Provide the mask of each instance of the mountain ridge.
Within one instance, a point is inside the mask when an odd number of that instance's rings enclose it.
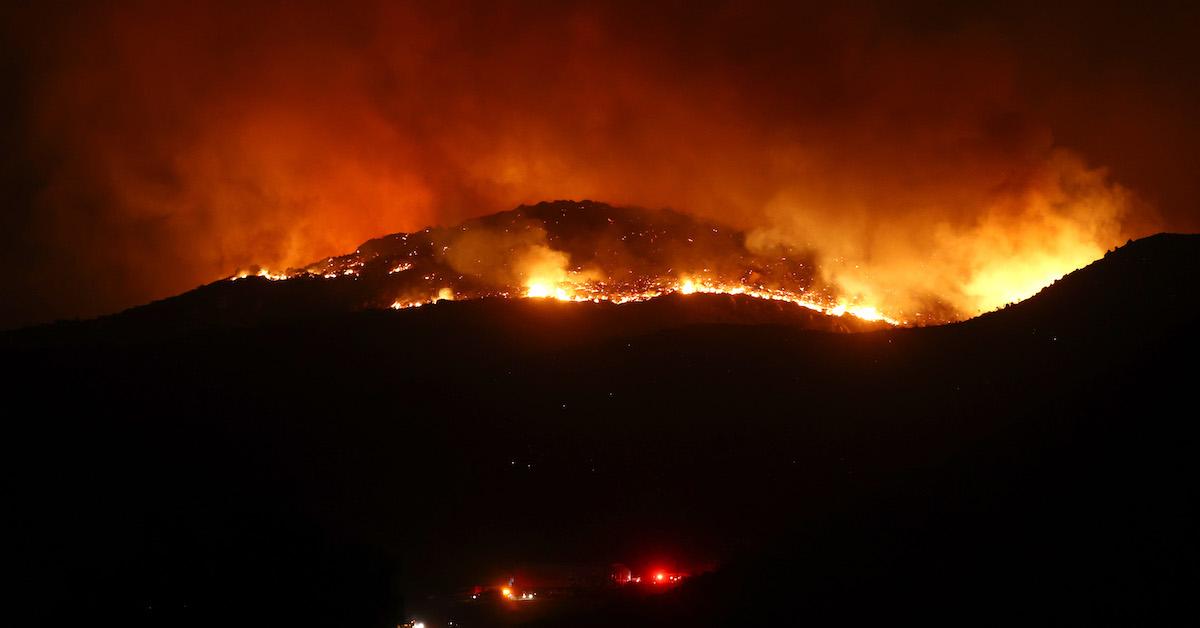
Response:
[[[630,227],[645,235],[606,259],[603,264],[636,260],[643,276],[673,270],[668,259],[674,250],[659,243],[657,234],[683,230],[685,237],[671,240],[671,246],[689,238],[701,241],[701,250],[738,251],[730,267],[762,269],[765,275],[796,277],[815,262],[802,256],[769,268],[745,251],[741,234],[673,211],[614,207],[589,201],[557,201],[528,205],[473,220],[454,227],[428,228],[420,232],[392,234],[364,242],[354,254],[321,259],[302,269],[293,269],[285,281],[252,275],[219,280],[184,293],[87,321],[61,321],[28,329],[35,334],[67,329],[86,334],[88,329],[132,337],[188,333],[211,327],[238,327],[282,323],[295,319],[319,319],[360,311],[388,309],[413,282],[430,285],[424,298],[412,305],[437,303],[436,311],[450,311],[464,306],[440,301],[434,288],[445,289],[444,276],[453,270],[431,252],[463,233],[536,232],[539,224],[556,226],[544,234],[544,243],[569,251],[592,250],[590,258],[579,252],[579,264],[586,265],[600,259],[598,243],[619,240]],[[1160,234],[1126,243],[1087,266],[1067,274],[1031,298],[958,323],[989,327],[1031,316],[1035,310],[1053,318],[1055,327],[1071,326],[1073,317],[1101,315],[1108,310],[1139,319],[1156,308],[1184,308],[1196,305],[1176,284],[1194,280],[1187,269],[1195,266],[1200,235]],[[736,294],[678,294],[678,284],[653,290],[667,290],[663,297],[622,304],[630,318],[657,319],[640,327],[647,330],[669,327],[675,319],[693,324],[731,322],[746,324],[785,324],[821,331],[856,332],[882,329],[888,326],[849,315],[832,316],[789,303]],[[1080,292],[1080,284],[1100,282],[1125,287],[1106,290],[1094,285],[1088,301],[1070,313],[1055,313],[1041,304],[1060,292]],[[484,296],[464,301],[488,300],[498,312],[537,308],[528,304],[502,304],[496,290],[515,290],[514,286],[481,288],[478,282],[461,274],[454,290],[481,289]],[[691,308],[696,315],[679,318],[675,301],[689,300],[704,306]],[[414,259],[413,267],[398,273],[391,271],[401,259]],[[607,310],[598,303],[582,302],[573,304],[592,311]],[[567,227],[554,223],[568,215]],[[518,240],[515,248],[530,244]],[[668,303],[651,303],[669,297]]]
[[[392,625],[412,619],[434,594],[488,582],[487,575],[521,561],[628,561],[669,554],[722,567],[659,602],[589,609],[551,625],[770,625],[800,614],[818,620],[988,617],[1006,625],[1045,616],[1132,624],[1185,604],[1196,564],[1194,498],[1196,428],[1181,408],[1195,403],[1192,363],[1197,351],[1197,236],[1160,236],[1128,245],[1023,303],[959,325],[824,334],[794,324],[747,324],[741,305],[831,318],[786,304],[720,295],[676,295],[622,305],[527,299],[453,302],[406,310],[338,313],[239,326],[203,326],[148,336],[133,317],[121,319],[133,332],[89,322],[2,335],[9,453],[16,489],[11,502],[37,594],[26,599],[62,623],[137,624],[148,600],[184,625]],[[227,282],[228,291],[288,284]]]

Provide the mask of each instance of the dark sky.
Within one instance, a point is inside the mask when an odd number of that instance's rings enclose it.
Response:
[[[1200,11],[1185,3],[1098,8],[1090,3],[872,3],[805,7],[794,2],[542,3],[119,2],[4,9],[0,70],[6,94],[0,131],[4,141],[0,327],[108,312],[186,290],[254,263],[283,267],[346,251],[369,237],[477,216],[548,198],[584,198],[684,210],[748,229],[759,242],[801,244],[842,265],[833,278],[850,290],[966,291],[1076,266],[1124,239],[1162,230],[1200,231],[1198,200]]]

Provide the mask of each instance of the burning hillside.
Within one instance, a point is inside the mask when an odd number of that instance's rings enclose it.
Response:
[[[591,201],[562,201],[526,206],[448,227],[429,228],[413,233],[398,233],[366,242],[351,254],[320,260],[301,268],[278,272],[257,268],[238,273],[232,280],[254,275],[273,280],[337,282],[364,282],[368,287],[360,307],[405,309],[439,301],[487,298],[551,298],[559,300],[622,303],[646,300],[665,295],[701,293],[739,295],[789,303],[831,316],[849,316],[892,324],[941,322],[950,318],[950,312],[883,312],[871,303],[841,295],[835,287],[823,282],[813,253],[781,245],[764,251],[748,246],[745,233],[668,210],[643,210],[615,207]]]

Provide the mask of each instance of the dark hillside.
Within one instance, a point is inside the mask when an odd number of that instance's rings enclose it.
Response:
[[[1186,612],[1197,580],[1195,453],[1195,368],[1200,238],[1159,236],[1130,244],[1023,303],[960,325],[851,334],[821,333],[728,297],[690,294],[628,306],[524,301],[453,302],[407,312],[332,313],[262,325],[201,328],[129,338],[105,325],[69,325],[5,334],[7,456],[26,605],[42,623],[146,625],[394,625],[424,607],[428,594],[467,586],[521,562],[628,561],[663,555],[722,567],[667,596],[541,619],[548,625],[728,625],[931,618],[975,624],[1027,622],[1139,624]]]

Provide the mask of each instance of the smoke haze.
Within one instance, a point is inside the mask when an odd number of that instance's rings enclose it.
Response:
[[[17,97],[7,106],[5,176],[12,196],[4,218],[6,279],[0,325],[103,313],[179,292],[255,264],[279,269],[350,251],[370,237],[465,219],[547,199],[586,198],[646,207],[671,207],[747,231],[753,247],[800,247],[815,253],[827,281],[888,308],[910,311],[938,302],[968,314],[1016,300],[1129,238],[1161,230],[1196,231],[1196,79],[1188,67],[1200,30],[1192,10],[1107,10],[1004,5],[961,8],[958,3],[810,8],[742,3],[463,3],[130,3],[9,11],[3,70]],[[539,241],[521,250],[562,262]]]

